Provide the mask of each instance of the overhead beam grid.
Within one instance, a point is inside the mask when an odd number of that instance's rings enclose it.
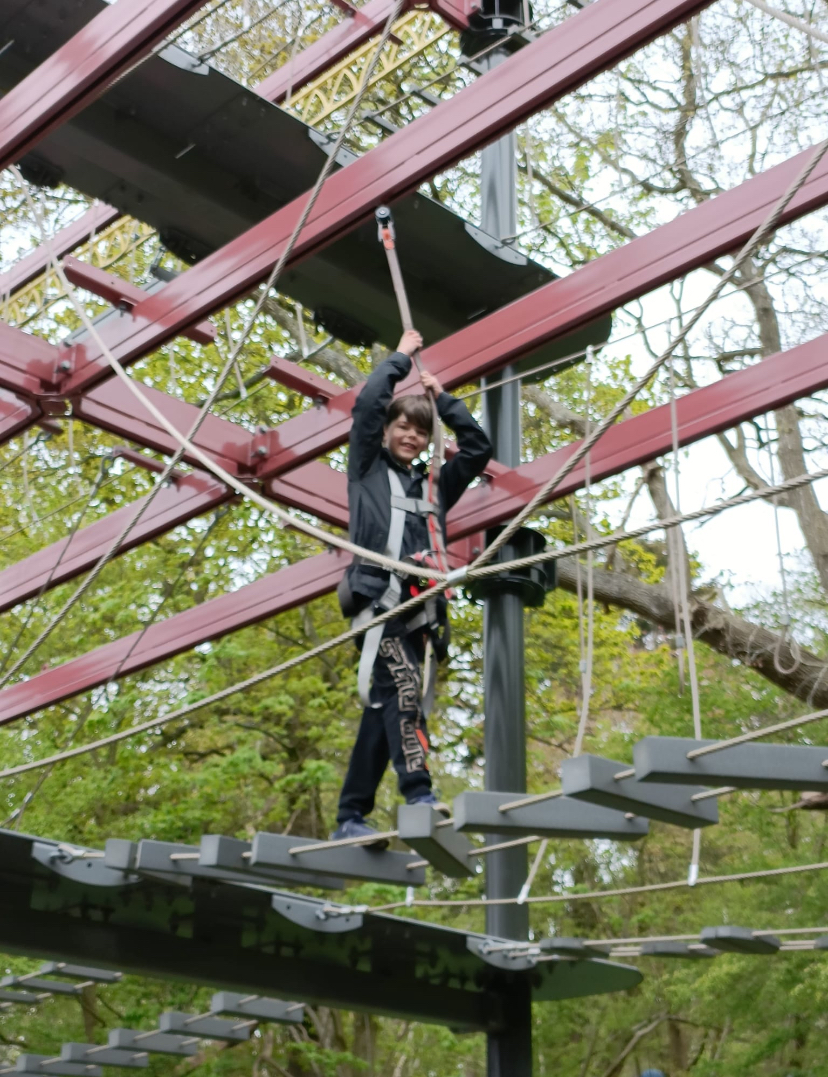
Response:
[[[478,149],[705,7],[705,0],[605,0],[578,13],[327,180],[292,258],[302,260],[370,217],[376,204],[402,196],[439,171]],[[451,388],[493,371],[734,248],[751,234],[803,165],[807,151],[561,279],[554,281],[425,350],[425,364]],[[252,604],[243,590],[204,604],[188,630],[177,617],[152,628],[122,667],[132,636],[0,693],[0,720],[5,721],[105,681],[116,668],[124,674],[331,590],[345,562],[339,555],[323,555],[271,576]],[[177,444],[155,420],[143,417],[127,390],[116,381],[97,341],[86,339],[61,349],[7,327],[0,327],[0,383],[5,389],[0,435],[7,437],[46,416],[56,401],[72,400],[75,416],[157,451],[174,452]],[[343,477],[315,462],[318,456],[346,441],[356,390],[324,389],[309,372],[294,376],[291,387],[316,396],[315,408],[254,439],[229,420],[208,416],[196,442],[233,474],[260,481],[273,498],[306,507],[308,495],[320,517],[341,527],[346,521]],[[55,57],[3,98],[4,147],[13,157],[79,110],[200,5],[144,0],[138,13],[109,7],[66,44],[74,68],[61,74]],[[100,326],[105,345],[127,366],[247,292],[278,259],[305,201],[295,200],[149,297],[116,295],[129,310]],[[677,404],[679,445],[691,442],[828,385],[822,338],[683,397]],[[503,469],[465,499],[450,519],[451,537],[459,541],[513,515],[578,443],[515,469]],[[669,449],[672,431],[667,409],[660,408],[620,424],[598,443],[592,455],[592,479],[607,478]],[[373,0],[301,55],[304,68],[278,73],[298,87],[375,34],[391,10],[384,0]],[[221,484],[194,476],[194,495],[187,504],[183,487],[172,487],[134,534],[135,545],[231,497]],[[81,531],[48,585],[66,581],[93,564],[117,529],[117,515]],[[37,592],[46,577],[49,550],[31,556],[14,584],[0,573],[0,601],[5,609]],[[781,221],[792,220],[828,202],[828,165],[823,161],[788,207]],[[156,391],[144,389],[182,432],[190,428],[196,409]],[[463,27],[471,9],[437,7],[453,26]],[[577,468],[555,494],[561,497],[583,484],[583,468]],[[274,101],[282,94],[274,77],[256,88]],[[19,284],[30,270],[22,270],[12,280]],[[33,100],[34,75],[41,91]]]
[[[631,968],[591,959],[581,939],[546,940],[533,954],[503,952],[503,941],[274,889],[276,885],[334,889],[355,878],[412,889],[425,883],[427,865],[457,879],[475,875],[476,858],[516,841],[473,848],[462,831],[525,839],[642,838],[651,818],[697,830],[719,819],[710,776],[770,788],[825,784],[820,749],[787,749],[780,777],[767,747],[693,765],[684,740],[636,748],[636,769],[585,753],[563,764],[561,794],[466,793],[456,799],[453,821],[426,804],[401,807],[396,830],[380,836],[407,844],[414,853],[260,831],[249,841],[207,834],[198,846],[114,838],[100,851],[0,832],[0,941],[43,948],[59,940],[67,959],[104,959],[114,941],[127,969],[233,985],[215,997],[209,1014],[164,1013],[152,1033],[115,1030],[108,1045],[65,1043],[59,1060],[24,1054],[17,1072],[96,1076],[100,1064],[145,1068],[149,1051],[189,1056],[192,1037],[244,1042],[258,1020],[302,1021],[301,1007],[246,992],[281,987],[317,1004],[354,1008],[499,1036],[511,1020],[510,996],[547,1001],[634,987],[641,975]],[[19,325],[0,325],[0,439],[70,416],[156,453],[178,454],[193,473],[174,472],[117,552],[124,552],[222,505],[243,500],[246,486],[341,529],[348,527],[347,478],[318,459],[347,442],[359,386],[346,388],[286,358],[274,357],[262,375],[308,400],[308,410],[272,429],[250,428],[142,384],[141,391],[182,436],[193,429],[194,454],[114,376],[182,335],[206,347],[217,340],[210,316],[251,295],[283,255],[309,199],[298,163],[293,187],[259,206],[258,216],[227,208],[236,229],[192,252],[194,266],[145,290],[91,262],[69,257],[85,238],[141,204],[145,193],[136,182],[131,206],[118,184],[102,203],[53,238],[52,249],[70,283],[111,303],[91,332],[77,331],[56,347],[20,328],[47,308],[32,297],[56,293],[43,248],[0,277],[0,290]],[[365,244],[376,205],[386,201],[438,222],[445,209],[423,197],[420,187],[708,6],[709,0],[600,0],[531,41],[471,84],[399,130],[384,119],[385,138],[361,158],[342,151],[285,263],[282,284],[302,314],[312,301],[287,289],[299,274],[318,275],[324,290],[337,243]],[[474,285],[474,308],[447,325],[435,315],[423,363],[451,390],[552,349],[575,361],[619,307],[739,249],[766,219],[813,153],[809,149],[558,280],[498,237],[487,237],[452,214],[463,242],[525,272],[509,294],[494,285],[494,301]],[[579,441],[515,467],[494,463],[448,518],[449,565],[466,564],[485,544],[484,532],[516,515],[541,491],[556,499],[828,386],[827,334],[623,422],[607,432],[581,464],[549,493],[547,483],[586,445]],[[0,165],[27,160],[60,128],[70,141],[82,127],[65,127],[87,107],[109,108],[103,92],[122,80],[206,0],[135,0],[108,6],[0,99]],[[0,690],[0,725],[332,592],[351,557],[330,549]],[[202,141],[219,143],[255,112],[256,140],[276,113],[286,122],[297,159],[313,168],[331,144],[274,105],[304,93],[302,118],[328,120],[351,101],[394,6],[390,0],[333,0],[345,14],[338,25],[252,90],[222,83],[214,111],[193,126],[193,142],[169,157],[177,161]],[[0,613],[79,576],[107,557],[144,497],[0,572]],[[379,70],[385,79],[452,30],[468,29],[479,0],[430,0],[429,23],[405,3]],[[640,955],[708,958],[719,952],[774,953],[782,944],[767,933],[731,927],[704,929],[700,943],[645,939]],[[828,162],[824,158],[778,217],[784,225],[828,203]],[[209,78],[209,65],[170,45],[163,63]],[[75,994],[79,985],[30,979],[1,985]],[[148,160],[143,181],[170,197],[169,175]],[[350,91],[323,100],[323,82],[349,71]],[[196,922],[212,934],[208,956],[185,928]],[[165,230],[148,211],[136,244]],[[121,452],[158,473],[165,466],[126,447]],[[370,300],[377,284],[346,264]],[[85,967],[60,965],[65,980],[90,972]],[[439,289],[420,273],[420,299]],[[389,974],[388,953],[394,953],[404,973]],[[200,453],[228,474],[211,475]],[[127,236],[133,218],[126,216],[117,234]],[[22,1004],[10,989],[0,1004]],[[221,198],[198,189],[206,205]]]

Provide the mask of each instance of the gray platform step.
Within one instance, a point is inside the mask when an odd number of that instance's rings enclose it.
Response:
[[[699,786],[676,787],[664,784],[641,783],[635,776],[618,779],[616,775],[630,770],[629,765],[594,755],[586,754],[563,761],[561,768],[561,782],[565,794],[580,800],[641,815],[677,826],[695,829],[718,823],[718,805],[713,798],[694,802],[691,798],[696,792],[704,792],[704,788]]]
[[[731,953],[768,955],[777,953],[781,946],[780,940],[774,936],[764,935],[757,935],[749,929],[736,926],[705,927],[700,934],[701,942],[717,950]]]
[[[103,1077],[103,1071],[99,1066],[90,1064],[67,1062],[62,1060],[54,1061],[56,1056],[25,1053],[18,1056],[15,1063],[15,1069],[17,1073],[41,1077],[45,1075],[58,1075],[58,1077]],[[50,1063],[44,1066],[46,1062]]]
[[[243,1042],[249,1039],[252,1025],[244,1020],[229,1020],[209,1015],[196,1015],[173,1011],[166,1011],[159,1016],[159,1029],[163,1032],[186,1036],[196,1036],[201,1039],[208,1039],[235,1042]]]
[[[720,951],[703,944],[689,944],[681,942],[665,941],[641,943],[641,955],[668,958],[699,959],[707,959],[716,957],[720,955]]]
[[[340,878],[313,872],[299,872],[291,873],[275,871],[267,873],[267,880],[263,879],[261,872],[255,874],[250,871],[249,860],[241,856],[244,851],[250,852],[251,844],[228,838],[225,842],[236,843],[233,859],[234,867],[207,866],[202,862],[200,846],[145,840],[136,843],[113,839],[107,840],[105,863],[109,866],[120,866],[126,869],[179,881],[186,885],[195,877],[230,883],[270,882],[276,886],[310,886],[326,889],[340,889],[344,883]]]
[[[445,826],[445,817],[427,804],[403,805],[398,808],[397,823],[400,840],[407,844],[424,858],[437,870],[450,877],[469,877],[475,873],[475,861],[471,858],[472,848],[467,839],[451,826]]]
[[[425,880],[425,868],[411,868],[421,858],[414,854],[374,849],[363,846],[342,846],[335,848],[323,848],[327,843],[311,839],[260,832],[255,836],[252,844],[250,862],[251,868],[277,869],[290,871],[317,872],[348,878],[410,886],[424,885]],[[308,847],[310,851],[297,854],[290,851],[302,847]],[[313,846],[324,846],[317,853]]]
[[[464,792],[455,798],[453,808],[455,829],[463,831],[519,836],[536,834],[540,837],[581,839],[595,837],[623,840],[638,840],[648,833],[649,827],[646,818],[627,819],[624,812],[593,805],[562,796],[505,812],[499,810],[501,806],[522,799],[526,794],[502,792]]]
[[[146,1068],[149,1062],[147,1050],[139,1051],[124,1050],[108,1046],[97,1046],[93,1044],[69,1042],[62,1045],[61,1050],[61,1059],[65,1062],[72,1062],[124,1068]]]
[[[777,790],[828,791],[828,747],[817,747],[763,743],[749,743],[737,745],[688,760],[687,753],[716,741],[653,736],[644,738],[634,746],[633,756],[637,780],[648,783],[654,782],[682,785],[696,783],[733,786],[739,788]]]
[[[177,1035],[155,1031],[145,1032],[129,1029],[118,1028],[110,1030],[108,1041],[110,1048],[177,1056],[191,1056],[197,1053],[199,1047],[196,1037]]]
[[[304,1019],[304,1007],[295,1003],[264,997],[246,995],[225,991],[221,991],[213,995],[210,1009],[217,1015],[227,1015],[244,1018],[254,1018],[262,1022],[275,1023],[301,1023]]]

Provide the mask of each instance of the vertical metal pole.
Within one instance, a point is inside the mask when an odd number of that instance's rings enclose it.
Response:
[[[524,661],[524,605],[520,595],[503,590],[484,600],[484,666],[486,789],[520,793],[526,790],[526,755]],[[514,132],[482,150],[482,229],[499,240],[514,236],[517,231],[517,146]],[[504,1031],[487,1036],[487,1077],[532,1077],[531,988],[523,979],[508,994]],[[508,366],[494,379],[489,379],[484,397],[483,423],[493,443],[494,458],[512,468],[521,464],[520,381],[497,387],[497,381],[514,376],[514,369]],[[527,850],[523,846],[486,856],[486,893],[489,898],[516,897],[528,874]],[[486,932],[500,937],[526,939],[528,934],[528,910],[526,905],[487,906]],[[496,66],[508,55],[498,48],[485,58],[488,67]]]

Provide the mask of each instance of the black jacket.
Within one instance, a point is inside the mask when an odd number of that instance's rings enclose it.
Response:
[[[426,471],[420,465],[408,470],[398,464],[382,445],[384,424],[396,383],[406,377],[411,368],[411,358],[396,351],[375,369],[365,384],[354,405],[348,465],[349,535],[354,543],[379,553],[385,552],[391,516],[388,465],[397,468],[407,497],[427,497]],[[441,469],[439,483],[441,515],[440,524],[445,537],[445,517],[472,481],[482,472],[493,452],[489,440],[463,403],[444,391],[437,400],[438,414],[456,435],[458,451]],[[348,581],[358,609],[378,599],[388,584],[389,572],[357,559],[348,569]],[[408,514],[402,548],[402,558],[430,547],[426,523],[422,518]]]

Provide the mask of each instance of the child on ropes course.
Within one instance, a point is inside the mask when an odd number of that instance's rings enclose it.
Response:
[[[424,371],[420,375],[425,394],[392,399],[395,385],[409,374],[414,353],[422,346],[422,337],[414,329],[404,332],[397,351],[384,360],[370,376],[354,404],[348,466],[350,538],[356,545],[412,564],[412,576],[402,577],[355,557],[339,588],[342,611],[356,626],[407,600],[437,554],[435,542],[444,544],[446,514],[485,467],[493,452],[488,438],[461,401],[444,392],[436,376]],[[442,595],[430,603],[364,634],[358,682],[365,708],[340,797],[334,839],[369,836],[377,832],[364,821],[374,808],[375,794],[390,759],[397,773],[400,792],[407,802],[438,805],[427,764],[428,739],[423,704],[422,668],[429,642],[438,661],[445,657],[448,641],[446,601]],[[434,396],[439,417],[456,435],[458,452],[441,467],[434,499],[429,501],[426,467],[415,462],[431,442],[433,409],[429,394]]]

